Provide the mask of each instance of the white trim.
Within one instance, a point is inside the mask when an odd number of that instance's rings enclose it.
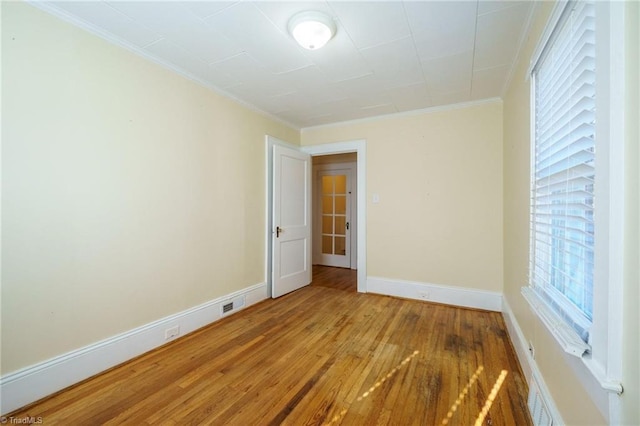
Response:
[[[561,317],[547,305],[543,299],[529,286],[521,287],[521,294],[529,304],[531,309],[537,315],[566,353],[580,358],[586,353],[591,351],[591,346],[584,342],[577,332]]]
[[[602,371],[597,371],[597,367],[588,354],[580,358],[563,353],[563,360],[570,368],[603,417],[608,418],[615,415],[615,410],[611,404],[610,398],[621,399],[614,389],[615,383],[606,383],[602,380],[604,376]],[[505,298],[503,298],[503,315],[521,366],[530,369],[533,374],[537,375],[539,382],[544,384],[541,373],[535,361],[535,356],[521,354],[528,352],[528,345],[527,340]],[[552,399],[545,384],[544,391],[547,395],[545,399],[552,411],[556,412],[555,416],[560,419],[560,415],[555,404],[551,404]],[[559,422],[553,424],[566,424],[560,420]]]
[[[529,351],[529,345],[523,332],[506,298],[507,297],[503,297],[502,302],[502,312],[510,339],[515,349],[517,357],[525,375],[526,379],[530,385],[534,379],[537,382],[538,388],[553,420],[553,425],[562,425],[566,424],[563,420],[539,369],[533,355]]]
[[[502,313],[509,336],[524,374],[528,381],[535,364],[534,357],[534,353],[530,352],[529,348],[529,344],[523,332],[518,323],[506,297],[503,297],[502,302]]]
[[[426,108],[387,114],[357,119],[312,126],[302,128],[301,133],[311,130],[339,127],[365,123],[381,120],[406,117],[438,112],[448,111],[453,110],[494,103],[502,103],[502,99],[497,97],[454,104],[430,107]]]
[[[622,411],[620,398],[618,394],[622,392],[623,328],[624,312],[621,308],[624,304],[623,292],[624,277],[625,211],[625,194],[626,190],[625,175],[625,134],[627,126],[627,120],[625,116],[625,57],[626,42],[625,34],[626,26],[625,11],[626,5],[622,2],[609,2],[602,4],[596,3],[596,24],[608,31],[601,36],[607,43],[596,47],[596,67],[606,70],[599,86],[605,86],[606,100],[601,96],[596,98],[596,102],[604,101],[596,104],[596,132],[604,133],[604,138],[596,139],[596,150],[600,149],[603,145],[607,147],[606,168],[608,198],[606,202],[607,212],[602,219],[607,221],[607,236],[608,246],[599,248],[597,239],[595,257],[607,255],[607,275],[601,278],[606,285],[606,293],[601,296],[594,292],[594,318],[598,311],[607,313],[598,320],[606,337],[592,345],[602,344],[598,351],[594,351],[594,362],[584,362],[589,370],[605,388],[610,383],[619,383],[619,388],[609,394],[608,408],[610,424],[620,424]],[[606,297],[606,307],[600,306]],[[598,123],[605,124],[603,132]],[[599,226],[597,215],[595,227]],[[595,166],[602,167],[602,163]]]
[[[498,292],[443,285],[377,277],[367,277],[367,288],[369,292],[386,295],[446,304],[457,306],[501,312],[502,304],[502,294]]]
[[[531,308],[567,354],[572,355],[580,359],[602,389],[620,395],[623,391],[622,384],[618,381],[608,379],[606,374],[600,364],[594,361],[586,352],[591,350],[589,345],[583,342],[574,329],[567,325],[565,321],[552,310],[546,306],[546,303],[528,286],[521,288],[523,296]]]
[[[131,43],[68,12],[55,6],[55,1],[25,0],[29,4],[62,20],[99,37],[104,40],[127,50],[141,57],[165,68],[214,92],[240,105],[265,117],[297,130],[301,130],[301,127],[263,110],[254,105],[247,102],[208,82],[169,62],[150,54],[142,48]]]
[[[357,190],[357,222],[358,226],[357,235],[357,290],[364,293],[368,291],[367,280],[366,233],[367,235],[366,218],[366,212],[367,208],[366,197],[366,139],[307,146],[302,146],[301,150],[313,156],[357,152],[357,176],[356,180]]]
[[[205,303],[136,328],[98,342],[8,374],[0,378],[0,409],[3,415],[63,389],[165,344],[172,339],[165,339],[165,331],[169,328],[179,327],[180,335],[187,334],[221,319],[221,304],[244,297],[244,306],[239,306],[233,311],[238,311],[263,300],[267,299],[267,285],[263,282],[212,300]]]
[[[616,392],[618,384],[606,381],[604,372],[593,359],[592,361],[590,354],[586,354],[581,357],[572,356],[562,351],[562,360],[571,370],[581,385],[583,390],[588,394],[595,406],[600,412],[604,418],[610,418],[615,415],[615,405],[611,405],[610,401],[612,397],[619,401],[620,397]],[[531,364],[533,372],[537,371],[539,379],[543,377],[539,371],[535,362]],[[512,315],[512,323],[517,325],[516,317]],[[534,313],[534,317],[538,318],[542,323],[542,319]],[[543,326],[540,330],[548,330],[547,326]],[[552,338],[554,334],[549,331],[549,334]],[[519,357],[521,364],[525,362]],[[610,424],[620,424],[610,422]]]

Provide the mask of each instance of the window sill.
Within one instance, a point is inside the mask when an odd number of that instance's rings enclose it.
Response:
[[[566,353],[580,358],[586,353],[591,352],[591,346],[584,342],[577,332],[568,325],[559,315],[549,308],[540,296],[530,287],[523,287],[521,290],[523,296],[527,301],[533,310],[545,325],[561,346]]]
[[[605,372],[598,362],[593,359],[591,355],[591,346],[584,342],[580,337],[578,333],[565,323],[561,317],[548,307],[546,303],[530,287],[526,286],[521,288],[521,293],[530,306],[532,310],[538,317],[566,353],[575,357],[579,358],[591,377],[598,382],[601,388],[609,392],[620,394],[624,391],[621,383],[613,381],[607,379]]]

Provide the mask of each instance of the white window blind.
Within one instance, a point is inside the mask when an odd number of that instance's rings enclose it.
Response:
[[[535,120],[532,172],[530,285],[586,342],[593,315],[594,216],[595,97],[596,93],[595,64],[595,8],[593,2],[578,1],[569,4],[533,69]]]

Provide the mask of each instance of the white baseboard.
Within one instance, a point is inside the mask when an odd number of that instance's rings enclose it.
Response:
[[[532,386],[532,381],[535,381],[535,385],[539,392],[553,421],[552,425],[562,425],[566,424],[563,420],[539,369],[535,360],[535,353],[532,355],[529,350],[529,344],[518,322],[505,297],[503,297],[502,304],[502,312],[510,339],[513,345],[524,375],[530,387]]]
[[[234,302],[234,312],[268,298],[266,283],[260,283],[216,299],[101,341],[6,375],[0,378],[0,413],[6,414],[142,354],[163,345],[172,340],[223,318],[222,305]],[[179,327],[178,335],[165,339],[167,329]]]
[[[367,292],[419,300],[428,301],[452,305],[500,312],[502,307],[502,293],[468,288],[440,285],[376,277],[367,277]]]
[[[503,296],[502,307],[502,312],[510,339],[513,345],[520,364],[526,379],[528,382],[530,380],[532,371],[534,367],[535,362],[531,353],[529,350],[529,344],[516,319],[506,299]]]

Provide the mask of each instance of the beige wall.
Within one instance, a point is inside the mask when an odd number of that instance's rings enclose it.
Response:
[[[299,144],[299,131],[281,125],[122,49],[22,3],[2,2],[2,99],[3,105],[2,150],[2,374],[6,373],[120,333],[240,289],[265,281],[264,273],[265,201],[264,137],[266,133]]]
[[[502,103],[496,101],[474,106],[323,127],[305,129],[302,133],[302,145],[309,145],[359,139],[366,139],[367,185],[367,274],[371,276],[496,291],[502,291]],[[372,193],[380,194],[380,204],[371,204]]]
[[[518,66],[504,100],[504,293],[527,339],[533,343],[536,351],[536,362],[565,422],[572,425],[603,424],[607,422],[591,402],[587,393],[570,368],[566,356],[538,319],[533,315],[520,293],[520,289],[528,283],[529,228],[530,114],[529,82],[525,79],[529,62],[553,5],[549,3],[540,3],[528,40],[520,56]],[[637,312],[638,296],[638,240],[633,236],[627,242],[626,253],[630,259],[635,256],[634,263],[628,262],[626,267],[625,292],[630,298],[625,306],[625,322],[623,326],[626,344],[624,351],[625,361],[623,383],[626,391],[621,398],[624,424],[640,424],[640,416],[638,412],[638,389],[640,385],[638,370],[638,316]],[[628,215],[627,229],[636,231],[633,235],[638,235],[638,191],[637,118],[633,118],[636,127],[629,126],[628,145],[635,144],[634,155],[627,157],[629,170],[627,196],[632,207]],[[629,102],[635,102],[635,111],[628,107],[632,116],[638,117],[637,99],[638,45],[635,41],[628,49],[627,59],[635,63],[635,68],[628,70],[628,77],[635,82],[635,91],[629,92]],[[638,27],[637,12],[630,28]]]

